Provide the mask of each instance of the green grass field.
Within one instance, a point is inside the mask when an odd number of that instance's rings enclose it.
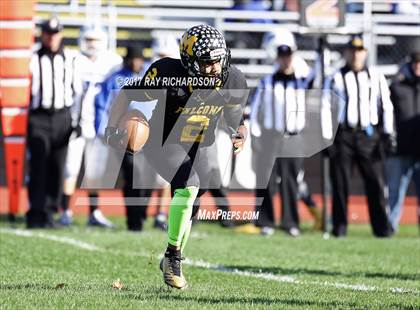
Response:
[[[239,235],[213,224],[200,224],[195,226],[185,254],[189,259],[183,267],[190,287],[182,291],[168,289],[164,284],[158,267],[159,257],[165,247],[166,234],[150,228],[150,222],[145,232],[139,234],[126,232],[122,229],[111,231],[86,228],[82,223],[70,229],[56,230],[37,230],[11,229],[4,221],[0,225],[0,309],[88,308],[103,309],[145,309],[214,308],[218,309],[237,308],[287,308],[323,309],[327,308],[400,309],[420,309],[420,242],[417,226],[404,226],[395,238],[388,240],[374,239],[368,226],[352,225],[347,239],[322,240],[320,233],[307,233],[298,239],[292,239],[279,232],[269,238],[253,235]],[[122,289],[113,288],[112,283],[119,278]]]

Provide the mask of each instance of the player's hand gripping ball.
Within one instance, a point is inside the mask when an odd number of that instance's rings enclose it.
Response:
[[[127,142],[126,149],[127,152],[132,154],[136,153],[140,151],[147,141],[149,137],[149,125],[147,120],[143,113],[138,110],[134,109],[128,111],[121,119],[119,123],[118,130],[125,133]]]
[[[105,130],[104,139],[106,144],[118,150],[122,150],[126,144],[126,132],[121,132],[115,127],[107,127]]]
[[[133,154],[141,150],[141,149],[147,141],[149,134],[149,125],[145,117],[140,111],[136,110],[130,110],[122,117],[119,123],[118,128],[114,127],[107,127],[105,130],[105,143],[118,150],[127,152]]]

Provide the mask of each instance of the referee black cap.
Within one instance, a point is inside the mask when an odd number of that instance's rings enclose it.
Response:
[[[126,52],[125,59],[140,58],[144,58],[143,51],[143,46],[139,45],[130,45],[129,47],[128,45]]]
[[[363,39],[361,35],[353,35],[347,45],[348,48],[353,49],[361,50],[366,49],[366,47],[364,43]]]
[[[59,19],[58,18],[54,16],[47,20],[42,23],[41,28],[42,32],[49,33],[56,33],[60,32],[63,28],[63,27],[60,23]]]

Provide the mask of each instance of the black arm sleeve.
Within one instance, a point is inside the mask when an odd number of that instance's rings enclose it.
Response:
[[[247,86],[246,80],[244,76],[239,70],[232,66],[229,76],[228,80],[223,90],[224,94],[225,102],[224,117],[228,126],[236,130],[239,126],[244,124],[243,113],[249,94],[249,90]]]

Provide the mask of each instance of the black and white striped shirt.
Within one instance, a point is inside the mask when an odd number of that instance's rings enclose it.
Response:
[[[309,68],[306,64],[304,70],[296,70],[292,75],[286,75],[279,72],[267,76],[261,80],[252,100],[250,117],[251,133],[257,137],[261,135],[261,127],[267,130],[274,130],[281,133],[297,134],[302,131],[305,126],[305,91],[309,86],[313,80],[313,75],[309,73]]]
[[[77,98],[82,92],[82,83],[76,58],[77,52],[65,49],[61,49],[56,53],[50,53],[46,48],[41,48],[31,56],[30,68],[32,77],[31,80],[31,96],[30,109],[59,110],[66,107],[71,107]]]
[[[332,124],[331,106],[332,98],[335,94],[338,104],[338,121],[340,125],[346,128],[352,128],[364,130],[368,130],[373,126],[382,126],[385,133],[390,134],[394,131],[393,106],[390,97],[390,92],[385,77],[372,68],[365,68],[358,72],[352,71],[348,66],[344,66],[333,74],[330,78],[326,79],[321,113],[323,138],[332,139],[333,135]]]

